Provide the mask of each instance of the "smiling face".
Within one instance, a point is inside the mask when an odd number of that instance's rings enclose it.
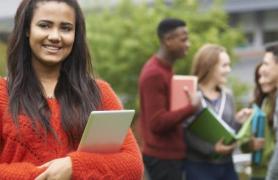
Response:
[[[268,93],[272,92],[275,88],[275,84],[271,83],[268,83],[260,80],[259,83],[261,87],[262,92],[267,94]]]
[[[259,77],[258,82],[261,88],[261,90],[263,93],[267,93],[266,94],[271,92],[275,90],[276,86],[275,88],[276,84],[275,81],[271,81],[271,79],[270,79],[266,76],[264,74],[265,68],[264,70],[265,66],[263,66],[263,63],[258,70],[258,73]]]
[[[213,69],[212,74],[210,79],[214,81],[218,85],[224,85],[227,81],[228,74],[231,72],[230,61],[230,59],[227,53],[223,51],[219,54],[219,58],[218,62]]]
[[[34,10],[33,17],[31,21],[30,30],[28,34],[29,39],[29,43],[32,51],[32,63],[34,67],[41,66],[53,66],[60,65],[63,61],[70,53],[72,49],[75,37],[75,10],[64,2],[48,1],[46,2],[39,2]]]
[[[181,58],[185,56],[189,48],[189,35],[187,27],[178,27],[173,31],[166,35],[165,40],[166,38],[166,43],[165,43],[170,54],[175,58]]]
[[[260,69],[260,72],[262,80],[261,81],[268,83],[274,83],[277,88],[278,86],[278,64],[275,59],[275,57],[272,52],[267,52],[264,56],[263,63]]]

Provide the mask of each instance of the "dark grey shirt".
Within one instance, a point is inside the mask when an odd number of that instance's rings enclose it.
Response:
[[[185,139],[187,146],[187,159],[194,161],[204,161],[217,164],[222,163],[230,162],[233,160],[232,159],[231,155],[223,156],[216,158],[215,159],[214,145],[199,138],[186,129],[185,130]],[[235,110],[233,98],[232,94],[222,90],[221,93],[225,93],[226,99],[222,115],[222,119],[231,127],[236,130],[240,129],[240,125],[235,121]],[[219,99],[213,100],[213,101],[205,97],[204,98],[205,101],[208,107],[212,109],[217,113],[219,113],[219,105],[223,99],[223,95],[218,98]]]

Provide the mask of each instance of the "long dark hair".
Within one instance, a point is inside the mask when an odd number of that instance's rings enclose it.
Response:
[[[268,98],[270,105],[271,108],[269,112],[266,114],[268,122],[270,126],[273,126],[273,117],[275,109],[275,102],[276,90],[271,91],[273,92],[265,93],[263,92],[261,86],[259,82],[260,76],[259,70],[262,65],[262,63],[258,63],[255,69],[255,82],[254,95],[254,99],[252,103],[254,103],[258,105],[260,107],[262,107],[264,99],[267,98]]]
[[[34,11],[38,2],[51,1],[63,2],[67,4],[75,10],[76,25],[75,26],[75,39],[72,50],[68,57],[64,60],[61,66],[59,79],[54,91],[55,96],[60,105],[62,127],[68,136],[70,144],[74,146],[80,139],[89,115],[91,111],[96,109],[101,105],[100,92],[92,74],[93,73],[90,54],[86,42],[86,34],[84,18],[81,10],[76,0],[23,0],[18,8],[16,13],[13,32],[12,32],[8,48],[8,79],[9,107],[14,123],[19,126],[18,116],[20,113],[25,114],[30,117],[33,128],[35,128],[38,121],[46,131],[44,132],[50,132],[57,137],[50,123],[50,116],[51,114],[47,99],[44,95],[42,85],[38,79],[32,66],[31,59],[32,54],[27,35],[29,31]]]

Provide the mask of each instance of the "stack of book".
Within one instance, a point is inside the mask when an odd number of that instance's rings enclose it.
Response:
[[[266,116],[264,112],[256,105],[254,103],[253,107],[254,115],[252,119],[252,133],[255,137],[264,138],[265,120]],[[252,162],[257,165],[260,164],[262,157],[262,150],[257,150],[259,151],[255,151],[252,155]]]
[[[186,107],[190,102],[190,100],[187,95],[185,89],[186,88],[188,92],[193,94],[196,93],[197,89],[197,77],[195,76],[178,75],[174,75],[171,82],[170,109],[171,111],[178,110],[178,109]]]

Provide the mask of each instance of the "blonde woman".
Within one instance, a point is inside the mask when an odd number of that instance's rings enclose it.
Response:
[[[198,50],[193,62],[192,70],[192,74],[198,77],[198,84],[201,94],[203,103],[204,103],[210,108],[230,126],[235,129],[239,129],[242,119],[246,119],[246,116],[250,114],[250,110],[245,109],[239,112],[235,118],[235,109],[232,95],[224,86],[227,81],[227,77],[231,70],[230,63],[230,58],[224,47],[213,44],[206,44]],[[187,146],[187,157],[186,166],[187,180],[237,180],[238,178],[234,168],[231,155],[235,147],[235,144],[225,145],[221,139],[216,144],[212,144],[197,137],[188,130],[186,130],[185,135]],[[215,158],[215,155],[221,155],[220,158]]]

